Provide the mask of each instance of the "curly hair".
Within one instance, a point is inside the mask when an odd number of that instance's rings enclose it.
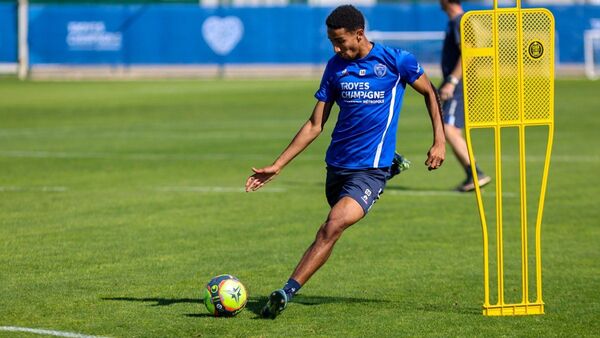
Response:
[[[363,14],[355,7],[351,5],[342,5],[333,10],[327,18],[326,20],[326,24],[329,29],[338,29],[343,28],[349,31],[354,31],[358,29],[364,29],[365,25],[365,20]]]

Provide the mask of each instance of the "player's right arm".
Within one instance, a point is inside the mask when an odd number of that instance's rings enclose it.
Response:
[[[320,135],[331,111],[334,102],[328,102],[318,101],[315,106],[309,119],[300,129],[290,143],[276,160],[269,166],[261,168],[252,168],[253,174],[247,179],[246,186],[246,192],[258,190],[280,173],[280,171]]]
[[[442,101],[446,101],[452,99],[454,96],[454,92],[458,84],[462,77],[462,64],[461,57],[459,57],[457,63],[448,78],[444,79],[444,82],[439,91],[439,95]]]

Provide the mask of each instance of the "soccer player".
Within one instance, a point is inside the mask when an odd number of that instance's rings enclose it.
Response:
[[[392,167],[395,150],[397,125],[406,84],[410,85],[425,98],[425,103],[431,120],[433,132],[433,144],[428,151],[425,165],[431,170],[439,168],[445,157],[445,141],[440,105],[436,90],[413,55],[405,51],[370,42],[365,35],[365,21],[361,12],[351,5],[343,5],[333,10],[326,20],[328,38],[332,44],[335,54],[329,61],[324,72],[320,86],[315,95],[317,102],[309,119],[273,164],[260,169],[252,168],[254,174],[247,179],[245,191],[254,191],[262,187],[280,173],[282,169],[308,146],[321,132],[335,102],[340,108],[338,118],[326,156],[327,169],[326,186],[326,197],[331,208],[326,220],[317,232],[315,240],[307,249],[284,287],[271,293],[262,313],[264,317],[275,318],[299,290],[326,261],[332,252],[335,243],[346,229],[364,217],[383,191],[387,180],[392,177]]]
[[[460,0],[439,0],[443,11],[448,15],[449,20],[443,45],[441,65],[444,81],[440,88],[439,93],[441,99],[443,103],[445,136],[459,162],[463,167],[466,174],[466,179],[455,189],[462,192],[467,192],[475,189],[475,185],[470,164],[466,142],[463,136],[463,130],[465,121],[462,76],[462,72],[460,42],[460,22],[461,18],[464,13]],[[491,178],[483,173],[478,167],[476,167],[479,186],[484,186],[490,182]]]

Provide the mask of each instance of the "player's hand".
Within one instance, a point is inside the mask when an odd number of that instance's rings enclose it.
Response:
[[[279,168],[272,165],[272,166],[265,167],[260,169],[252,168],[254,174],[250,176],[247,180],[245,188],[246,192],[255,191],[259,189],[267,183],[271,181],[275,176],[279,174],[280,170]]]
[[[447,82],[440,88],[439,92],[440,98],[442,101],[446,101],[451,99],[454,97],[454,93],[456,86],[449,82]]]
[[[445,157],[445,144],[434,144],[430,149],[428,153],[428,157],[425,163],[429,170],[433,170],[437,169],[441,166],[444,161]]]

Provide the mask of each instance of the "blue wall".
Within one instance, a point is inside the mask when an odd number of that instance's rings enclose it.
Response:
[[[327,14],[326,10],[300,6],[273,8],[223,8],[207,9],[192,5],[125,5],[85,6],[73,5],[69,6],[32,6],[30,12],[30,58],[32,63],[66,63],[89,64],[101,63],[148,64],[193,64],[226,62],[231,63],[270,63],[321,62],[325,60],[320,26]],[[207,29],[209,36],[203,36],[203,25],[209,17],[212,23]]]
[[[249,8],[202,8],[194,4],[106,5],[30,5],[30,60],[32,64],[201,64],[228,63],[323,63],[333,54],[326,36],[324,21],[331,8],[312,7],[301,5],[267,8],[261,7]],[[441,31],[445,29],[446,17],[435,4],[382,5],[362,8],[371,30],[392,31]],[[583,30],[591,28],[591,19],[600,19],[600,6],[553,6],[548,8],[555,14],[560,62],[583,63]],[[16,44],[16,7],[12,4],[0,4],[0,62],[15,61],[17,57]],[[483,7],[470,5],[466,9],[480,9]],[[203,36],[203,24],[207,28]]]
[[[549,7],[555,17],[555,22],[557,34],[557,47],[559,51],[560,62],[569,63],[584,63],[584,46],[583,37],[584,31],[592,28],[592,20],[596,21],[596,25],[600,25],[600,6],[594,6],[590,5],[582,6],[557,6]],[[593,27],[599,30],[600,27]]]
[[[15,4],[0,3],[0,63],[14,62],[18,59],[17,44],[17,8]]]

